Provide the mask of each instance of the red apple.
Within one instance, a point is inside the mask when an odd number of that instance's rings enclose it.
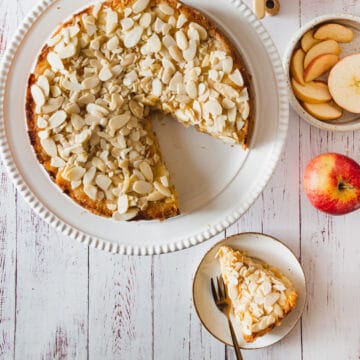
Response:
[[[318,156],[311,160],[306,167],[304,178],[304,185],[305,191],[311,203],[318,209],[324,212],[335,215],[340,215],[348,213],[360,208],[360,165],[348,157],[337,153],[326,153]]]

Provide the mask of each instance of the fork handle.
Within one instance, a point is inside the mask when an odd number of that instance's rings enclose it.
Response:
[[[232,323],[230,319],[231,318],[228,318],[228,322],[231,335],[233,344],[235,350],[236,358],[238,360],[243,360],[243,358],[238,344],[235,332],[233,328]]]

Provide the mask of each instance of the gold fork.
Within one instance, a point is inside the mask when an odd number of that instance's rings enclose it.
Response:
[[[217,286],[218,290],[216,290],[215,282],[211,277],[211,288],[214,301],[218,309],[227,317],[228,323],[237,360],[243,360],[241,353],[240,348],[237,341],[236,335],[231,322],[230,317],[230,309],[231,311],[230,301],[228,297],[226,286],[221,275],[216,278]]]

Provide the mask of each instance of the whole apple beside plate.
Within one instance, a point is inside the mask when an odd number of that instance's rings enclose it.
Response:
[[[350,158],[344,155],[335,153],[326,153],[317,156],[309,162],[305,170],[304,181],[304,185],[305,191],[310,201],[314,207],[324,212],[334,215],[341,215],[349,213],[360,208],[360,165]]]

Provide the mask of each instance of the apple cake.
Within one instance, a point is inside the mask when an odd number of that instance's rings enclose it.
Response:
[[[96,214],[120,220],[165,219],[179,214],[177,195],[162,157],[157,139],[152,129],[151,110],[170,115],[185,126],[191,126],[216,138],[247,147],[254,113],[249,88],[249,75],[241,59],[225,36],[202,13],[175,0],[112,0],[88,7],[60,26],[41,51],[34,70],[29,79],[26,103],[26,112],[29,137],[38,158],[57,185],[77,203]]]
[[[221,246],[216,256],[219,260],[222,274],[232,306],[232,310],[236,318],[239,320],[243,337],[246,342],[253,342],[257,338],[269,332],[272,328],[281,324],[281,320],[296,306],[297,293],[290,281],[277,269],[256,259],[249,257],[243,252],[231,248],[227,246]]]

